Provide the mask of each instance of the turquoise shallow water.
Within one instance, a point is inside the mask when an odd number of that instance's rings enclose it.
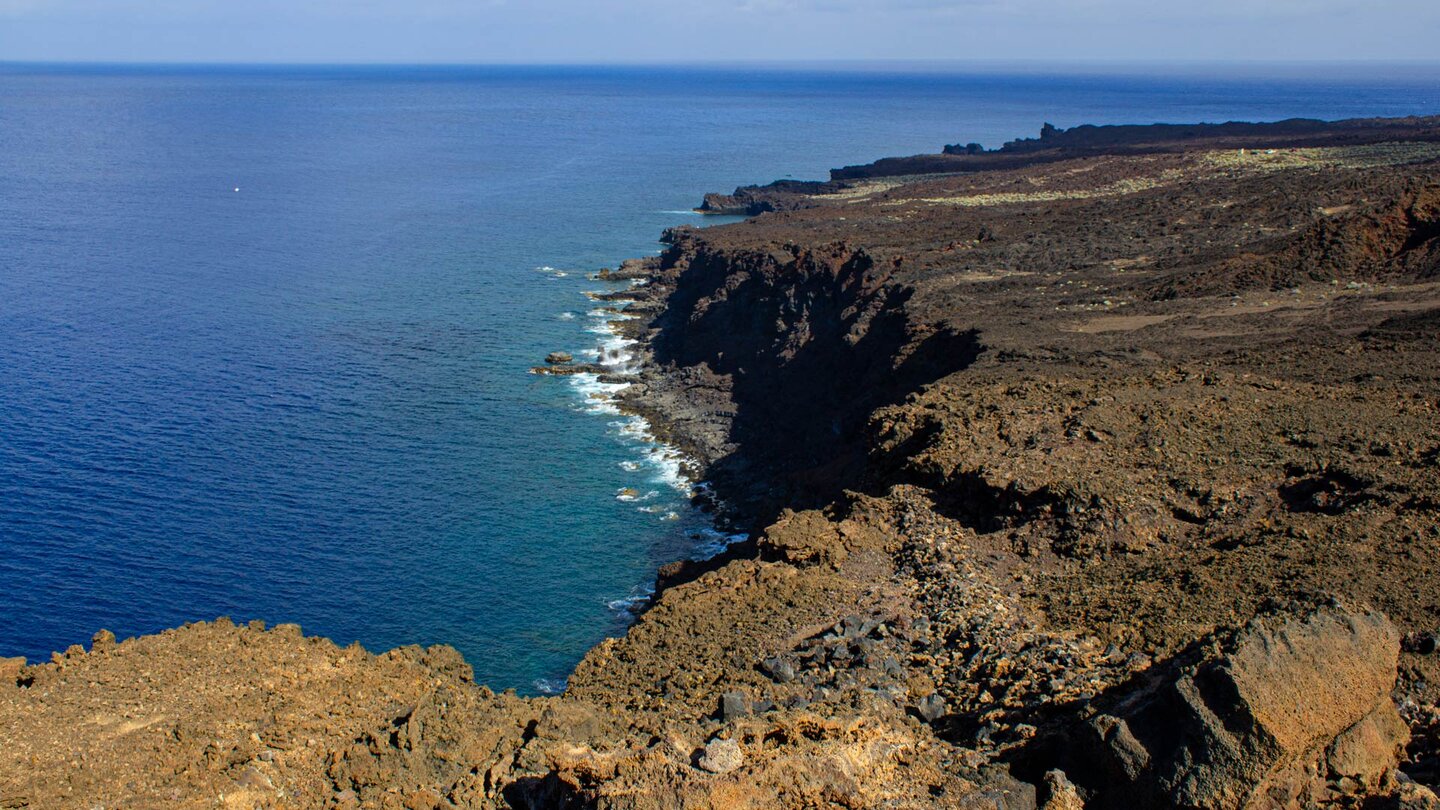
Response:
[[[125,636],[219,615],[301,623],[308,631],[381,649],[404,643],[452,643],[468,657],[482,683],[530,691],[563,677],[588,647],[626,623],[613,603],[645,589],[656,567],[713,540],[632,426],[569,383],[525,372],[550,349],[588,350],[598,340],[586,273],[653,250],[662,228],[689,221],[702,193],[785,176],[822,177],[829,167],[973,140],[992,145],[1055,124],[1393,115],[1440,111],[1440,83],[1434,70],[1314,69],[1257,77],[1147,71],[1091,75],[652,68],[89,68],[0,65],[0,654],[42,657],[107,627]],[[641,500],[615,497],[632,486]]]

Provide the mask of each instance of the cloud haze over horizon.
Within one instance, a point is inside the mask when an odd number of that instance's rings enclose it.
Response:
[[[1183,5],[1135,0],[504,0],[0,0],[0,61],[583,63],[612,62],[943,59],[1036,61],[1274,61],[1433,60],[1440,27],[1440,5],[1430,0],[1223,0]]]

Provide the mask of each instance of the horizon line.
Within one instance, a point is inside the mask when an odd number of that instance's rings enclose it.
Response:
[[[0,66],[261,67],[405,68],[626,67],[805,67],[884,66],[907,67],[1121,67],[1323,67],[1327,66],[1440,67],[1440,57],[1424,59],[1359,57],[1315,59],[1168,59],[1079,57],[1062,59],[990,58],[950,58],[774,59],[618,60],[614,61],[388,61],[284,60],[98,59],[0,59]]]

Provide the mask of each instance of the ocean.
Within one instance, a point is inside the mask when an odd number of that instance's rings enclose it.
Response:
[[[404,644],[451,643],[468,658],[482,684],[529,693],[556,689],[590,645],[625,630],[632,598],[644,594],[661,563],[712,552],[722,540],[689,502],[675,459],[604,402],[594,381],[527,374],[552,349],[587,355],[608,337],[589,273],[654,251],[666,226],[715,223],[690,212],[704,193],[787,177],[824,178],[829,168],[974,141],[991,146],[1056,125],[1391,116],[1440,112],[1440,69],[1412,67],[977,69],[933,67],[233,67],[0,65],[0,654],[42,659],[107,627],[123,637],[219,616],[280,622],[377,651]]]

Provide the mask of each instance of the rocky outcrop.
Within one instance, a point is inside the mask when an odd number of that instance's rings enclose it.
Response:
[[[911,573],[926,594],[925,615],[975,615],[1007,602],[974,582],[1011,577],[1022,601],[1070,631],[1100,635],[1098,648],[1048,637],[1030,622],[954,622],[936,647],[920,641],[934,679],[899,702],[949,741],[981,750],[1026,750],[1028,735],[1056,719],[1055,702],[1117,695],[1126,673],[1200,665],[1181,654],[1217,627],[1240,627],[1270,600],[1333,594],[1383,607],[1407,627],[1433,627],[1440,608],[1422,583],[1438,551],[1426,526],[1440,491],[1425,450],[1440,440],[1411,403],[1435,377],[1421,359],[1433,344],[1410,311],[1435,311],[1429,185],[1434,182],[1433,120],[1323,133],[1310,125],[1125,136],[1125,153],[1152,157],[1071,164],[1067,155],[1014,148],[992,177],[912,178],[757,219],[744,229],[675,233],[652,282],[663,315],[632,333],[652,346],[656,368],[633,393],[637,402],[666,401],[653,415],[699,448],[723,494],[745,496],[745,480],[783,504],[831,506],[832,511],[778,515],[755,544],[760,558],[805,569],[847,567],[852,541],[837,525],[879,500],[903,512],[877,545],[902,558],[931,543]],[[1347,802],[1405,784],[1393,768],[1403,735],[1386,692],[1395,682],[1394,645],[1354,650],[1329,631],[1316,635],[1341,669],[1262,670],[1276,684],[1345,677],[1353,657],[1388,685],[1364,692],[1365,712],[1332,729],[1315,711],[1298,718],[1314,738],[1287,738],[1264,718],[1152,754],[1209,768],[1186,773],[1213,792],[1185,796],[1159,776],[1142,774],[1113,800],[1207,805],[1283,794],[1295,802]],[[762,660],[758,667],[792,688],[843,689],[851,682],[884,695],[889,640],[848,638],[837,631]],[[1184,702],[1176,691],[1248,667],[1241,656],[1174,678],[1161,716],[1176,722],[1210,705]],[[1112,765],[1091,761],[1065,783],[1094,801],[1109,801],[1093,782]],[[1232,719],[1274,697],[1251,690],[1228,704]],[[937,349],[908,379],[895,371],[932,338]],[[1252,154],[1233,145],[1260,135],[1292,146]],[[953,542],[990,562],[955,558],[941,546]],[[1339,330],[1323,338],[1303,325],[1322,321]],[[1406,563],[1377,566],[1365,548]],[[1404,146],[1381,142],[1397,134],[1421,139]],[[1053,128],[1046,142],[1077,140]]]
[[[1137,155],[1177,153],[1198,149],[1287,149],[1350,146],[1391,142],[1440,141],[1440,116],[1389,119],[1358,119],[1335,122],[1306,119],[1295,119],[1264,123],[1231,122],[1216,124],[1079,126],[1063,130],[1044,123],[1038,138],[1018,139],[988,151],[976,143],[946,145],[939,154],[886,158],[870,163],[831,170],[830,183],[803,187],[741,187],[733,195],[715,198],[715,205],[729,204],[731,212],[755,214],[773,210],[792,210],[806,205],[795,199],[795,190],[810,195],[828,195],[866,179],[1012,170],[1102,155]]]
[[[1150,668],[1090,704],[1075,704],[1053,715],[1049,731],[993,760],[933,736],[953,708],[933,693],[903,711],[872,702],[844,709],[832,701],[783,706],[751,700],[744,691],[724,693],[709,717],[634,706],[618,712],[615,697],[589,687],[564,698],[523,700],[477,687],[454,650],[408,648],[377,656],[301,635],[296,627],[202,623],[152,637],[71,652],[24,672],[26,685],[0,688],[0,731],[12,742],[0,761],[0,801],[13,808],[163,802],[179,806],[286,807],[304,796],[303,806],[360,807],[915,807],[945,806],[1031,808],[1318,806],[1386,792],[1421,803],[1430,795],[1395,771],[1408,732],[1390,699],[1399,641],[1395,628],[1380,615],[1324,606],[1307,613],[1267,615],[1223,643]],[[835,639],[905,638],[913,629],[885,630],[886,621],[852,617],[829,631]],[[779,683],[796,681],[782,661],[770,660],[765,673]],[[91,732],[74,737],[83,712]]]
[[[1164,149],[1223,148],[1242,145],[1284,148],[1348,145],[1394,141],[1433,140],[1440,136],[1440,116],[1382,119],[1352,119],[1336,121],[1297,118],[1261,123],[1244,122],[1131,125],[1082,125],[1067,129],[1059,129],[1048,123],[1043,126],[1039,138],[1009,141],[999,151],[1012,153],[1041,151],[1051,149],[1092,150],[1127,153],[1138,148]]]
[[[1091,716],[1061,739],[1043,744],[1089,792],[1089,807],[1237,808],[1324,805],[1391,790],[1409,734],[1390,696],[1395,683],[1399,641],[1397,630],[1384,616],[1325,606],[1298,617],[1268,617],[1251,622],[1223,651],[1201,657],[1199,662],[1178,661],[1143,674],[1139,686],[1122,688],[1098,704]]]
[[[572,358],[568,360],[550,359],[554,356],[553,352],[551,356],[546,358],[547,365],[532,367],[529,372],[537,375],[566,376],[580,374],[588,374],[603,375],[612,372],[611,368],[599,363],[574,363]]]
[[[707,193],[697,211],[705,214],[755,216],[766,212],[792,210],[809,206],[812,195],[827,193],[839,190],[844,186],[824,182],[783,180],[764,186],[746,186],[737,188],[732,194]]]
[[[627,259],[617,268],[613,270],[606,268],[600,270],[595,277],[600,280],[613,281],[626,281],[642,279],[646,279],[654,272],[654,259]]]
[[[667,400],[656,420],[670,427],[671,437],[698,454],[730,502],[742,502],[765,517],[782,505],[805,506],[828,502],[856,475],[863,450],[859,443],[869,414],[882,405],[899,401],[923,384],[968,366],[982,350],[974,334],[928,329],[910,322],[904,303],[914,291],[891,280],[891,270],[862,248],[840,242],[813,249],[792,245],[740,253],[713,250],[696,230],[679,230],[669,233],[670,246],[657,266],[649,292],[666,303],[661,315],[644,331],[653,364],[663,371],[626,396],[628,400],[654,402],[668,387],[685,393]],[[709,386],[719,395],[705,400],[688,393]],[[722,419],[707,418],[718,410]]]

